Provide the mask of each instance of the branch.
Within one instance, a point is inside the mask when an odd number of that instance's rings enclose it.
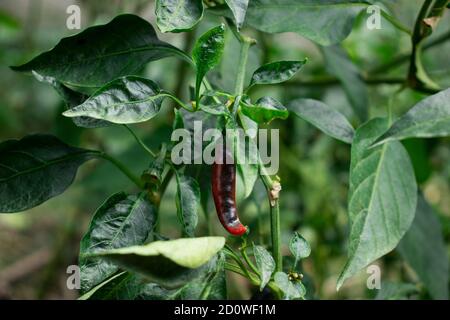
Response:
[[[377,66],[369,70],[369,74],[375,75],[383,72],[383,73],[390,69],[391,69],[409,61],[410,57],[410,54],[403,54],[393,59],[389,62],[388,63]],[[443,43],[450,39],[450,31],[449,31],[427,43],[423,45],[422,51],[424,51],[434,47]]]

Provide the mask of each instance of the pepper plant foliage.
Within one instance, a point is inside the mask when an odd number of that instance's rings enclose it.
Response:
[[[141,17],[129,14],[119,15],[107,24],[90,27],[78,34],[61,40],[54,48],[19,66],[11,67],[15,71],[31,73],[36,79],[53,87],[65,102],[67,108],[63,115],[72,119],[75,126],[93,129],[106,126],[122,125],[148,153],[150,165],[140,178],[108,153],[68,145],[53,135],[34,134],[0,143],[0,213],[12,213],[28,210],[64,192],[73,181],[80,166],[93,159],[109,160],[136,185],[134,193],[119,192],[110,196],[94,213],[89,227],[80,244],[81,299],[227,299],[225,272],[234,272],[248,279],[256,288],[269,290],[273,298],[304,299],[309,296],[300,274],[302,261],[315,249],[296,231],[287,245],[292,255],[290,260],[282,260],[279,201],[283,199],[282,177],[266,175],[264,165],[237,164],[237,170],[248,197],[259,177],[266,188],[270,211],[271,239],[266,243],[250,243],[249,238],[256,229],[251,228],[250,235],[244,235],[238,249],[227,243],[225,238],[211,234],[198,234],[196,229],[200,207],[207,216],[215,216],[208,209],[208,185],[186,165],[173,164],[169,155],[173,145],[168,141],[157,151],[147,147],[128,125],[151,121],[170,100],[175,106],[173,127],[191,130],[195,119],[220,129],[257,128],[275,119],[284,120],[289,116],[301,118],[331,137],[351,146],[348,204],[348,257],[336,284],[338,288],[348,279],[401,244],[401,252],[417,273],[433,298],[448,298],[448,259],[438,268],[442,283],[436,283],[420,265],[414,262],[414,252],[433,261],[427,250],[440,250],[437,254],[446,256],[445,248],[439,244],[442,239],[428,237],[440,245],[433,247],[411,247],[421,234],[429,232],[422,224],[428,220],[440,228],[431,208],[419,192],[411,160],[400,139],[450,136],[450,89],[438,88],[423,74],[418,56],[412,54],[411,67],[403,85],[430,94],[397,120],[392,120],[391,116],[370,118],[361,75],[338,44],[351,32],[354,19],[371,4],[367,1],[325,0],[236,0],[214,1],[188,0],[157,0],[156,7],[157,26],[161,32],[190,32],[205,15],[221,16],[223,23],[215,26],[197,39],[192,52],[186,52],[159,39],[153,26]],[[306,97],[283,104],[271,96],[253,97],[250,92],[251,87],[283,83],[308,66],[307,59],[271,62],[255,69],[250,81],[246,82],[245,71],[250,46],[259,45],[245,32],[253,28],[266,33],[295,32],[321,45],[328,69],[341,82],[353,110],[354,119],[349,119],[326,103]],[[174,57],[185,61],[196,73],[196,81],[192,85],[191,101],[183,101],[151,79],[138,76],[143,66],[167,57]],[[223,58],[226,33],[232,33],[239,42],[240,51],[234,91],[214,86],[208,76]],[[168,184],[173,178],[177,185],[176,206],[183,238],[169,239],[159,232],[159,204]],[[411,34],[415,52],[421,49],[420,42],[436,28],[437,22],[424,29],[422,19],[440,18],[448,1],[427,1],[419,14],[417,30],[408,31],[393,17],[384,12],[385,18],[400,30]],[[208,175],[209,166],[199,165],[202,174]]]

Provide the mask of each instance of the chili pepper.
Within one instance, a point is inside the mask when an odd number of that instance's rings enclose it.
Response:
[[[212,170],[212,191],[215,205],[219,220],[225,229],[231,234],[236,236],[240,236],[247,232],[247,227],[242,224],[239,219],[236,207],[235,193],[236,177],[236,165],[233,163],[226,163],[227,155],[230,160],[231,158],[231,153],[226,147],[224,142],[221,154],[216,155],[216,159],[220,159],[221,156],[223,161],[215,161]]]

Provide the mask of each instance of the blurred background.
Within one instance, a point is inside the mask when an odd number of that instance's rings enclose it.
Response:
[[[0,9],[0,141],[19,138],[30,133],[53,133],[68,144],[107,151],[128,165],[138,175],[148,166],[150,160],[121,125],[93,130],[78,128],[68,119],[61,116],[64,105],[53,89],[30,76],[13,72],[7,66],[22,64],[38,54],[51,48],[62,38],[80,32],[66,28],[67,7],[74,3],[81,7],[81,29],[107,22],[120,13],[134,13],[146,19],[155,26],[154,1],[1,0]],[[349,280],[339,292],[335,291],[336,280],[345,262],[348,231],[346,210],[350,156],[350,147],[326,136],[302,120],[291,117],[284,121],[272,122],[271,127],[280,129],[281,144],[280,175],[283,187],[281,206],[284,251],[288,254],[287,243],[293,231],[299,231],[312,245],[312,254],[302,265],[310,297],[324,299],[370,299],[385,293],[367,289],[365,272]],[[29,211],[17,214],[0,214],[0,299],[76,299],[78,291],[66,289],[67,267],[77,263],[79,243],[96,208],[110,195],[121,190],[132,191],[133,187],[125,176],[108,163],[95,160],[89,162],[80,169],[75,182],[65,193]],[[252,90],[251,96],[271,95],[284,103],[299,97],[320,99],[344,113],[349,119],[355,119],[343,88],[327,70],[321,49],[312,42],[294,33],[272,35],[259,33],[253,30],[243,30],[258,39],[258,45],[252,48],[248,69],[249,75],[261,64],[282,59],[291,60],[309,58],[309,62],[291,82],[281,85]],[[411,51],[410,39],[383,19],[381,30],[367,30],[364,19],[359,18],[351,34],[342,44],[352,61],[362,75],[397,78],[406,76],[408,64],[406,59],[391,68],[379,68]],[[450,139],[411,139],[404,142],[413,162],[417,179],[425,197],[439,215],[448,249],[450,249]],[[187,101],[188,87],[194,83],[192,70],[180,60],[169,58],[146,65],[141,74],[159,83],[161,87],[177,94]],[[267,239],[269,234],[268,209],[264,188],[258,182],[251,197],[239,201],[242,220],[251,226],[259,223],[261,228],[254,240]],[[155,151],[161,143],[169,139],[173,116],[171,104],[167,101],[158,116],[150,121],[132,127]],[[450,86],[450,40],[431,47],[424,52],[424,65],[431,78],[445,88]],[[380,265],[385,291],[394,283],[417,283],[417,277],[394,250],[376,263]],[[220,65],[210,77],[227,90],[232,88],[238,52],[236,41],[228,33],[225,54]],[[367,86],[370,115],[385,116],[388,102],[399,88],[400,84],[373,83]],[[160,215],[163,235],[178,237],[181,232],[176,219],[175,186],[172,181],[162,202]],[[401,0],[379,2],[384,8],[412,29],[422,1]],[[197,36],[210,27],[219,23],[218,19],[207,15],[192,33],[159,34],[160,38],[189,52]],[[397,117],[427,95],[406,89],[393,99],[393,111]],[[230,298],[250,298],[255,291],[241,277],[229,275],[229,294]],[[450,21],[448,11],[437,30],[428,41],[432,42],[450,29]],[[420,287],[412,287],[412,298],[429,298]],[[212,218],[214,234],[226,235],[220,225]],[[205,234],[205,219],[201,214],[197,235]],[[215,212],[210,202],[207,214],[214,216]]]

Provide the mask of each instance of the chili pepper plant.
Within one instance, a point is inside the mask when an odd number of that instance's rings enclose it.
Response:
[[[227,299],[227,273],[233,273],[245,278],[256,296],[278,299],[314,299],[314,287],[303,266],[311,252],[311,246],[299,232],[291,229],[289,238],[282,238],[280,203],[283,199],[283,175],[269,173],[258,152],[250,154],[258,160],[227,163],[219,160],[244,154],[244,161],[249,159],[248,147],[255,143],[255,132],[270,125],[282,126],[299,117],[340,143],[349,145],[348,210],[348,237],[347,260],[335,284],[339,289],[345,281],[394,249],[409,230],[418,230],[423,219],[435,220],[432,210],[419,190],[410,156],[400,140],[411,138],[445,137],[450,134],[450,89],[441,88],[425,74],[420,57],[423,42],[437,27],[449,1],[424,1],[414,29],[410,30],[382,9],[383,21],[410,36],[413,44],[408,72],[397,84],[425,95],[422,100],[397,117],[393,110],[396,94],[385,104],[389,107],[375,115],[368,110],[368,102],[353,92],[365,81],[354,70],[341,72],[340,66],[350,63],[339,43],[346,38],[356,17],[371,5],[365,1],[310,1],[278,0],[174,1],[158,0],[156,4],[156,24],[161,32],[190,33],[195,41],[192,49],[183,50],[158,38],[156,30],[147,20],[132,14],[119,15],[106,24],[92,26],[79,33],[61,40],[56,46],[21,65],[12,67],[14,71],[32,74],[37,80],[54,88],[66,105],[63,115],[72,120],[73,125],[90,130],[111,126],[122,126],[124,135],[130,135],[149,158],[144,172],[135,172],[107,151],[68,145],[56,136],[44,133],[3,141],[0,145],[0,212],[7,214],[29,210],[64,192],[73,182],[79,167],[94,159],[108,161],[134,185],[134,192],[118,191],[98,206],[80,243],[80,299]],[[351,119],[323,101],[305,97],[283,103],[258,88],[270,85],[282,86],[312,62],[306,57],[264,63],[247,75],[249,51],[261,45],[258,34],[288,32],[296,32],[321,46],[325,58],[331,61],[329,68],[343,84],[352,109]],[[175,139],[167,139],[157,148],[150,147],[134,129],[134,125],[149,126],[162,109],[168,109],[173,123],[173,133],[182,128],[192,133],[195,121],[202,123],[204,129],[213,128],[221,132],[243,130],[247,145],[228,148],[223,144],[217,149],[214,163],[197,163],[189,149],[180,154]],[[141,73],[145,65],[167,57],[183,61],[182,66],[195,72],[195,79],[184,83],[189,99],[171,91]],[[159,209],[170,181],[176,184],[176,210],[181,232],[178,238],[168,238]],[[234,67],[234,89],[221,87],[216,70],[226,49],[225,35],[233,36],[238,45]],[[240,205],[254,195],[257,183],[266,189],[258,205],[267,202],[268,214],[264,217],[239,217]],[[427,288],[435,298],[448,295],[448,281],[442,286]],[[199,35],[193,30],[205,16],[211,17],[210,27]],[[218,145],[216,140],[206,141],[200,137],[201,147]],[[175,153],[189,162],[173,161]],[[220,220],[224,230],[210,227]],[[448,271],[448,259],[443,269]]]

